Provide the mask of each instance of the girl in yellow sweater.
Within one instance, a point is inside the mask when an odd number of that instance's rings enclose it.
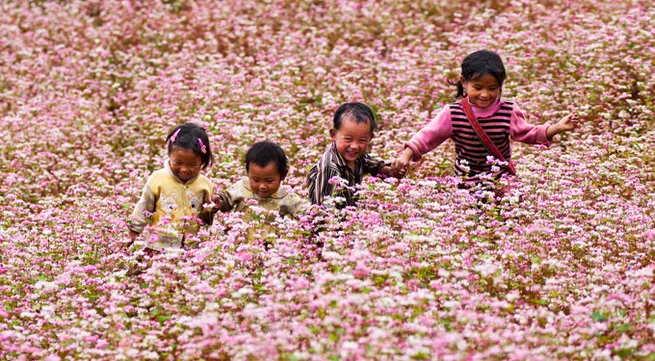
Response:
[[[188,235],[197,233],[201,224],[211,224],[214,212],[218,211],[218,207],[205,208],[204,205],[218,199],[213,196],[213,186],[209,179],[199,172],[213,164],[214,160],[207,135],[203,128],[193,123],[187,123],[174,128],[167,137],[168,158],[163,169],[158,170],[151,174],[143,188],[142,195],[133,212],[129,228],[133,240],[148,227],[154,229],[156,237],[152,237],[145,247],[156,250],[182,247]]]

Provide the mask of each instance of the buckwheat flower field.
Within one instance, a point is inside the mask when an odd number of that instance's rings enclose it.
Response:
[[[534,0],[444,1],[377,0],[373,1],[319,0],[8,1],[0,1],[0,359],[5,360],[590,360],[655,359],[655,82],[655,9],[651,1]],[[143,275],[127,275],[142,253],[140,243],[128,247],[127,221],[148,175],[163,165],[166,135],[175,126],[191,120],[206,127],[218,162],[205,173],[220,191],[244,176],[243,155],[253,142],[266,139],[279,143],[289,155],[291,169],[285,183],[305,197],[304,176],[330,143],[331,116],[341,102],[362,101],[374,108],[379,124],[370,151],[387,160],[398,156],[404,143],[454,98],[455,88],[446,82],[458,78],[462,58],[479,48],[499,52],[509,73],[501,97],[518,102],[532,124],[554,123],[567,112],[577,111],[582,123],[550,147],[512,144],[518,174],[503,201],[479,205],[471,194],[456,187],[454,145],[450,140],[426,155],[404,180],[364,177],[358,209],[328,210],[318,232],[311,216],[278,219],[273,235],[259,218],[236,213],[219,214],[212,226],[199,232],[200,248],[155,255]]]

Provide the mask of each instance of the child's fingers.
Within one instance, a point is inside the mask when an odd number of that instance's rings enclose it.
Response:
[[[580,117],[575,113],[574,113],[570,115],[569,122],[571,126],[571,128],[573,128],[577,127],[577,126],[580,121]]]
[[[395,173],[397,173],[399,169],[398,161],[395,158],[391,163],[391,171]]]
[[[401,162],[399,162],[398,167],[395,171],[395,175],[396,174],[398,178],[403,178],[407,175],[408,169],[409,167]]]
[[[406,162],[400,159],[394,159],[394,161],[392,162],[392,166],[395,170],[399,171],[398,170],[404,169],[406,170],[408,166],[408,162]]]
[[[577,114],[573,113],[565,116],[560,120],[559,124],[565,127],[565,129],[569,130],[575,128],[576,124],[578,120]]]

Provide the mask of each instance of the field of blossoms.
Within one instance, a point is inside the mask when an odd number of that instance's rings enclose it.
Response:
[[[4,360],[543,360],[558,359],[587,360],[655,359],[655,81],[655,7],[647,0],[565,0],[401,1],[293,0],[11,1],[0,1],[0,357]],[[222,213],[211,227],[199,234],[200,248],[153,257],[145,274],[126,276],[141,253],[139,244],[127,247],[126,223],[147,176],[165,159],[164,138],[173,126],[192,120],[206,126],[218,163],[206,173],[221,190],[244,175],[242,156],[255,140],[277,141],[288,153],[292,167],[286,183],[303,195],[304,174],[328,146],[331,115],[342,101],[364,101],[373,107],[380,123],[371,150],[387,160],[397,156],[404,143],[455,96],[446,79],[455,79],[464,55],[483,48],[499,52],[509,73],[502,97],[518,102],[533,124],[554,123],[568,111],[576,111],[584,121],[550,147],[513,144],[519,175],[504,201],[479,205],[470,193],[458,189],[453,175],[454,145],[449,141],[427,155],[404,180],[365,178],[358,210],[329,211],[318,234],[311,217],[278,220],[276,237],[255,217]],[[267,251],[261,241],[245,242],[250,235],[274,243]]]

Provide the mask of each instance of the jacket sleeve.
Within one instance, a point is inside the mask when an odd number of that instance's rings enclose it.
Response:
[[[280,215],[284,216],[288,214],[292,216],[299,214],[308,213],[312,206],[310,202],[303,198],[292,192],[285,199],[280,205]]]
[[[523,113],[515,102],[514,105],[510,122],[510,137],[516,141],[529,144],[543,144],[549,146],[553,143],[547,139],[546,131],[550,125],[546,124],[535,126],[528,123]]]
[[[452,120],[449,106],[447,105],[439,112],[437,116],[421,129],[418,133],[414,135],[410,141],[404,144],[404,148],[411,148],[414,154],[412,161],[419,161],[423,155],[435,148],[451,137],[452,133]]]
[[[372,175],[376,177],[385,164],[385,161],[372,156],[367,152],[363,157],[364,162],[363,165],[363,173]]]
[[[242,182],[241,180],[231,186],[226,190],[218,194],[221,199],[222,199],[223,203],[221,211],[226,212],[232,211],[237,204],[244,200]]]
[[[325,198],[333,195],[335,189],[335,185],[330,183],[329,180],[334,177],[339,176],[339,171],[331,167],[327,167],[321,170],[318,166],[314,166],[310,170],[307,176],[306,185],[308,189],[309,199],[312,204],[322,204]]]
[[[142,194],[132,213],[129,226],[129,229],[141,234],[144,229],[150,222],[151,218],[155,211],[157,197],[151,187],[152,183],[152,175],[146,183],[142,191]]]

